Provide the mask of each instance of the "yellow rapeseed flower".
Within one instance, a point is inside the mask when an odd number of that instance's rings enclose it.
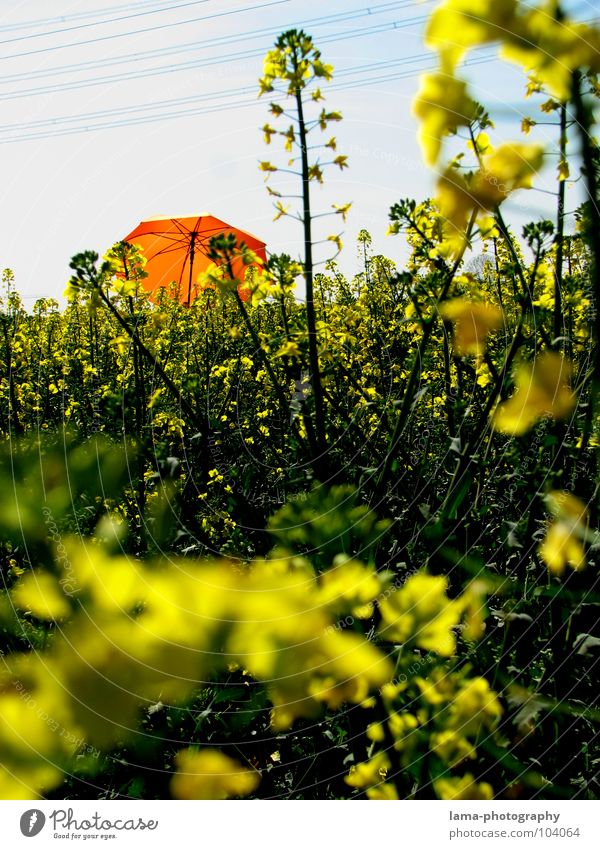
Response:
[[[385,752],[378,752],[369,761],[357,764],[351,767],[349,775],[345,777],[345,781],[349,786],[362,789],[383,783],[390,768],[390,760]]]
[[[451,656],[455,650],[456,640],[453,630],[460,621],[462,609],[458,603],[449,599],[446,595],[448,583],[444,576],[431,576],[420,572],[408,579],[401,588],[379,603],[382,616],[381,634],[384,639],[413,644],[419,647],[446,657]]]
[[[428,21],[425,38],[427,46],[439,52],[443,67],[449,70],[453,70],[468,49],[499,40],[514,31],[517,0],[446,0],[433,11]]]
[[[437,187],[436,200],[441,213],[446,222],[447,238],[462,247],[468,222],[474,211],[478,214],[494,211],[514,190],[531,188],[533,178],[541,166],[544,150],[542,146],[537,144],[507,143],[500,146],[491,153],[482,157],[480,169],[466,177],[450,167],[441,175]],[[488,227],[487,216],[483,215],[484,224]]]
[[[349,611],[358,618],[366,618],[372,615],[373,609],[372,603],[380,594],[383,588],[382,580],[373,568],[345,555],[338,555],[334,560],[333,566],[322,574],[320,581],[320,591],[319,595],[321,603],[329,607],[338,613]]]
[[[296,358],[301,356],[301,351],[299,346],[297,342],[291,340],[287,340],[277,351],[274,356],[277,357],[289,356],[290,357]]]
[[[555,518],[547,527],[546,534],[539,548],[539,555],[552,573],[558,576],[562,575],[567,565],[577,571],[582,570],[586,564],[585,548],[583,542],[586,533],[589,520],[589,515],[585,504],[574,495],[566,491],[552,491],[547,494],[546,499],[550,510]]]
[[[442,761],[452,767],[457,765],[467,759],[474,759],[476,756],[476,750],[466,738],[462,735],[453,730],[447,729],[431,735],[431,751],[435,752]]]
[[[467,93],[467,83],[447,74],[437,72],[421,75],[421,87],[413,103],[413,112],[420,122],[419,139],[426,163],[431,166],[437,162],[444,137],[455,132],[459,126],[468,126],[475,116],[476,104]]]
[[[519,16],[518,23],[512,34],[505,39],[501,52],[504,57],[519,64],[529,73],[533,73],[537,81],[545,86],[550,93],[561,101],[570,99],[573,74],[575,70],[588,68],[594,72],[600,71],[600,30],[596,27],[566,19],[556,20],[556,3],[547,1],[536,8],[527,9]]]
[[[232,797],[247,796],[256,789],[260,781],[260,776],[257,771],[243,767],[236,761],[218,750],[209,748],[201,750],[188,749],[178,752],[174,759],[177,770],[170,783],[171,794],[175,799],[190,800],[222,800]]]
[[[371,723],[367,726],[366,735],[371,741],[378,742],[383,742],[385,738],[385,730],[383,726],[380,722]]]
[[[36,617],[43,620],[58,620],[66,618],[69,614],[71,609],[57,579],[46,572],[27,573],[12,590],[11,597],[16,607],[22,610],[28,610]]]
[[[492,419],[492,425],[498,431],[515,436],[521,435],[526,432],[542,417],[561,419],[567,417],[575,406],[576,398],[569,386],[571,371],[571,364],[557,353],[548,351],[537,357],[533,363],[524,364],[519,367],[515,375],[516,390],[507,401],[499,405]]]
[[[315,699],[326,704],[331,709],[336,709],[346,702],[357,704],[363,703],[370,693],[390,679],[393,669],[389,660],[369,641],[353,633],[328,630],[318,643],[314,657],[309,691]],[[315,660],[320,664],[315,665]]]
[[[461,777],[455,777],[441,778],[434,781],[434,789],[440,799],[445,800],[492,800],[494,795],[492,786],[486,782],[475,782],[472,774],[468,773]]]
[[[503,144],[482,158],[482,170],[477,175],[475,183],[473,187],[479,204],[486,209],[492,210],[497,206],[512,192],[518,189],[531,189],[533,178],[542,165],[544,150],[541,144],[513,142]]]
[[[367,789],[366,794],[369,800],[398,800],[398,794],[395,785],[391,783],[383,783]]]
[[[394,739],[394,748],[399,751],[403,749],[408,745],[416,743],[416,737],[414,733],[419,725],[418,718],[408,712],[400,713],[394,712],[389,715],[388,725],[391,733]]]
[[[15,766],[11,765],[9,769],[0,764],[0,798],[5,801],[12,800],[35,800],[43,797],[47,793],[62,783],[64,776],[60,769],[49,763],[45,763],[41,758],[25,767],[23,765]]]
[[[464,621],[462,633],[463,638],[469,641],[477,641],[482,637],[485,630],[485,620],[487,613],[485,603],[485,599],[487,588],[485,582],[481,580],[474,580],[467,585],[460,597],[464,612],[463,617]]]
[[[454,347],[457,354],[466,356],[471,355],[481,355],[485,350],[488,334],[501,326],[503,314],[499,308],[491,304],[471,301],[463,298],[456,298],[441,304],[439,311],[443,318],[453,322],[455,331],[454,342]]]
[[[448,726],[462,735],[477,735],[482,729],[491,730],[495,727],[502,714],[502,708],[495,692],[491,689],[487,680],[481,677],[476,677],[466,682],[450,702],[448,718]]]

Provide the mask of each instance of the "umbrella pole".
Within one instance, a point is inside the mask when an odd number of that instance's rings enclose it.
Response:
[[[191,304],[191,294],[193,275],[193,267],[195,255],[195,246],[196,232],[192,231],[191,235],[190,250],[190,261],[189,280],[188,285],[187,306],[189,307]]]

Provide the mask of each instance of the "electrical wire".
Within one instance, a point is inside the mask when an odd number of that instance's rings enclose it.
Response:
[[[92,44],[133,36],[174,28],[211,19],[227,17],[245,11],[255,11],[272,6],[286,4],[291,0],[273,0],[243,9],[230,10],[203,16],[199,16],[181,21],[165,23],[126,32],[106,35],[67,44],[43,48],[0,56],[2,61],[42,54],[75,47],[88,46]],[[199,2],[208,2],[208,0],[199,0]]]
[[[256,92],[256,84],[241,88],[237,87],[220,91],[197,94],[173,99],[157,101],[145,104],[130,105],[74,115],[66,115],[22,123],[22,122],[0,125],[0,134],[13,132],[18,129],[25,130],[42,127],[81,121],[89,121],[108,117],[112,115],[127,114],[146,111],[167,106],[172,107],[204,101],[225,99],[243,94],[251,94]],[[336,79],[357,73],[366,74],[401,65],[409,64],[431,58],[430,54],[424,53],[419,53],[411,56],[371,63],[336,71]]]
[[[5,144],[25,141],[168,120],[249,106],[256,101],[239,99],[256,91],[254,85],[141,104],[119,107],[75,115],[66,115],[0,127],[0,143]],[[257,57],[264,55],[264,47],[225,56],[210,57],[174,65],[161,66],[113,75],[0,95],[0,100],[9,100],[35,94],[53,93],[95,85],[102,85],[212,65],[229,65],[237,60]],[[430,53],[421,54],[362,65],[336,71],[336,82],[329,89],[343,90],[376,83],[384,83],[421,73],[428,68],[401,72],[395,70],[398,66],[419,63],[431,58]],[[323,26],[421,4],[412,0],[399,0],[373,6],[320,17],[307,22],[301,22],[294,26],[318,25]],[[373,35],[423,22],[426,16],[412,18],[329,34],[319,38],[319,44]],[[258,30],[219,37],[212,40],[214,46],[238,43],[248,39],[256,40],[257,35],[278,33],[280,28],[266,28]],[[465,62],[466,66],[488,63],[491,59],[483,57]],[[360,74],[360,80],[346,82],[339,78],[350,77]],[[147,54],[142,53],[116,60],[123,62],[138,55],[144,58]],[[179,50],[197,45],[193,43],[174,49]],[[273,3],[263,3],[251,9],[265,7]],[[391,73],[383,75],[379,72],[390,69]],[[239,9],[227,14],[244,11]]]
[[[23,80],[58,73],[66,73],[71,74],[80,70],[102,67],[166,55],[171,55],[188,50],[198,49],[199,45],[196,40],[176,47],[159,48],[127,54],[121,57],[104,59],[64,65],[49,71],[42,69],[0,77],[0,83]],[[300,28],[343,23],[360,17],[376,15],[399,10],[406,7],[423,6],[422,0],[395,0],[395,2],[388,2],[373,6],[327,15],[290,24],[287,28]],[[242,34],[225,35],[203,40],[201,45],[203,49],[266,36],[278,35],[281,27],[273,26],[247,31]],[[77,46],[89,42],[77,42],[72,44],[59,46],[59,48]],[[123,36],[139,34],[137,30],[123,33]],[[244,10],[231,10],[230,15]],[[256,7],[256,9],[270,5],[266,3]],[[27,54],[14,54],[12,58],[23,55]]]
[[[101,85],[108,85],[136,79],[143,79],[153,76],[169,74],[222,64],[230,65],[235,62],[264,56],[265,46],[260,47],[245,51],[237,51],[230,55],[196,59],[177,64],[160,65],[150,69],[136,70],[84,80],[78,80],[0,94],[0,102],[86,88]],[[388,31],[395,30],[422,23],[426,20],[425,16],[418,17],[376,25],[372,27],[363,27],[353,30],[347,30],[320,37],[319,44],[325,44],[360,37],[379,34]],[[246,40],[246,36],[242,36],[239,40]]]
[[[133,3],[129,3],[102,9],[97,9],[92,11],[71,13],[50,18],[42,18],[10,24],[0,25],[0,32],[5,32],[16,31],[24,29],[30,29],[41,26],[46,26],[65,23],[72,20],[78,20],[87,19],[111,13],[116,13],[144,8],[163,4],[166,0],[146,0],[146,2]]]
[[[192,6],[200,5],[204,5],[212,0],[188,0],[185,2],[152,10],[139,12],[118,17],[113,17],[102,21],[94,21],[73,26],[42,32],[26,35],[0,41],[0,45],[4,45],[42,37],[48,37],[87,28],[100,26],[104,24],[112,24],[117,22],[160,13],[161,12],[175,10]]]
[[[58,128],[55,132],[44,132],[32,133],[4,138],[0,138],[0,145],[36,140],[43,140],[65,136],[115,128],[140,125],[216,113],[234,109],[238,110],[257,105],[255,98],[220,103],[210,106],[203,106],[193,109],[186,109],[173,112],[164,112],[154,115],[142,115],[135,117],[129,116],[122,119],[93,125],[83,125],[62,129]],[[379,84],[413,77],[427,71],[434,70],[430,67],[383,75],[366,80],[370,85]],[[340,91],[352,89],[365,85],[364,71],[358,80],[337,84],[333,83],[328,89]],[[493,62],[494,58],[479,57],[466,62],[464,66],[481,65]]]

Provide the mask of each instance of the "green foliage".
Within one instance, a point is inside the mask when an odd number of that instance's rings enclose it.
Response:
[[[358,557],[365,562],[371,562],[374,557],[374,549],[391,523],[386,520],[379,520],[368,506],[359,503],[360,493],[348,486],[336,486],[327,490],[317,487],[305,495],[289,502],[270,519],[268,529],[283,546],[290,547],[299,554],[309,554],[314,563],[321,564],[321,568],[328,568],[337,554],[341,553]]]

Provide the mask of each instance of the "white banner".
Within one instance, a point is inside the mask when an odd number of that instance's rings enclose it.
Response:
[[[421,849],[448,847],[495,847],[525,847],[532,842],[545,847],[573,847],[577,849],[597,849],[600,803],[579,801],[483,802],[398,802],[378,803],[299,801],[182,802],[170,801],[92,801],[55,802],[0,802],[0,830],[2,847],[65,845],[67,841],[80,844],[111,845],[120,847],[216,846],[220,849],[281,849],[321,849],[338,846],[358,849],[383,843],[391,849],[410,847]]]

